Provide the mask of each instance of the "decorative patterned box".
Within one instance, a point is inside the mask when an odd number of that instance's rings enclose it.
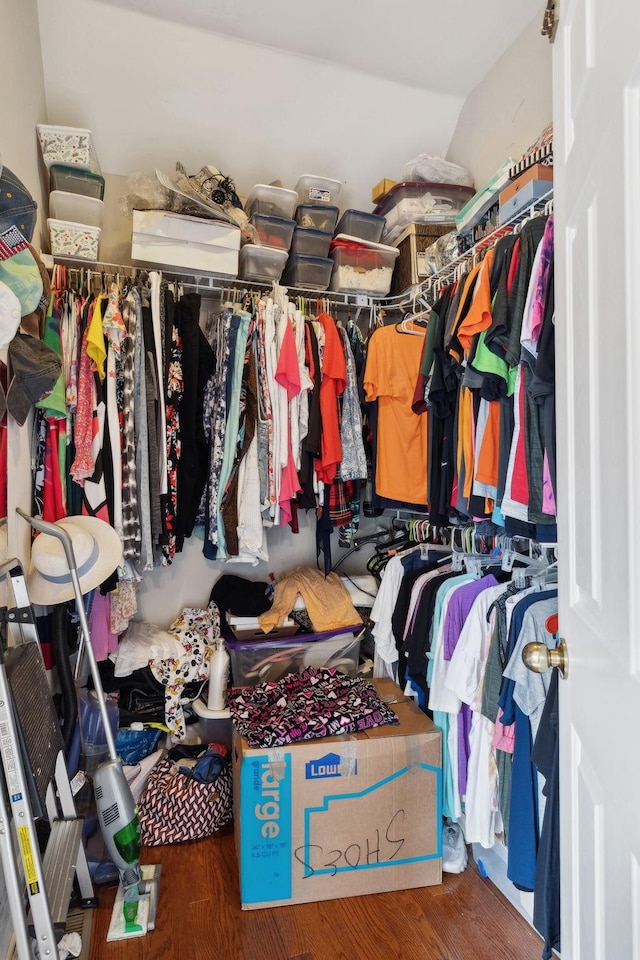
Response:
[[[53,256],[75,258],[96,261],[98,257],[101,229],[97,227],[49,218],[47,222],[50,236],[51,252]]]
[[[100,167],[93,142],[92,133],[88,129],[39,124],[37,130],[44,162],[48,169],[54,164],[63,164],[89,170],[95,173],[100,173]]]

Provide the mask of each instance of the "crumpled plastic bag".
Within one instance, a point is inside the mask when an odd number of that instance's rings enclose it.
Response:
[[[180,657],[184,655],[184,647],[178,639],[167,631],[145,621],[131,621],[129,626],[120,639],[115,662],[114,677],[127,677],[135,670],[147,667],[150,660],[157,659],[166,659],[172,657]]]
[[[424,251],[425,265],[427,275],[431,276],[435,275],[459,255],[459,236],[455,230],[440,237]]]
[[[438,156],[423,153],[406,163],[402,170],[401,181],[412,182],[423,181],[427,182],[452,184],[469,187],[473,187],[473,180],[471,174],[461,166],[450,162]]]
[[[233,181],[222,174],[213,165],[205,165],[197,174],[190,176],[182,164],[177,163],[175,173],[170,175],[156,168],[153,173],[141,173],[128,180],[129,192],[120,199],[120,206],[124,216],[131,217],[134,209],[165,210],[187,216],[221,220],[239,226],[245,242],[260,243],[256,229],[249,221],[236,193]]]

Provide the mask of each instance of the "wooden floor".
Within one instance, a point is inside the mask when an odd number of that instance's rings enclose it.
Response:
[[[194,843],[144,849],[142,863],[161,862],[163,869],[157,927],[143,938],[109,943],[105,942],[116,888],[97,887],[100,905],[94,917],[90,960],[250,960],[541,960],[542,941],[488,879],[481,878],[472,861],[462,875],[445,875],[442,886],[254,911],[241,911],[239,901],[238,873],[232,828],[228,825],[215,837]]]

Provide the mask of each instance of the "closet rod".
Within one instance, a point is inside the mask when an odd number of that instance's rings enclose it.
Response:
[[[256,291],[270,293],[273,289],[273,282],[262,282],[245,280],[234,278],[225,279],[219,276],[210,276],[187,271],[164,270],[159,267],[136,264],[121,264],[44,254],[42,258],[44,265],[51,270],[55,264],[77,270],[87,270],[98,275],[102,273],[115,274],[129,272],[159,272],[167,280],[181,283],[184,288],[192,289],[197,292],[223,295],[235,290],[240,295],[246,291]],[[385,298],[355,293],[343,293],[281,286],[281,289],[289,291],[292,298],[301,297],[310,301],[319,300],[326,300],[334,304],[361,307],[370,307],[384,304]]]

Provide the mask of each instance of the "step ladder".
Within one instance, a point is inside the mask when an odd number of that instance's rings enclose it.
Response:
[[[83,819],[77,815],[65,763],[63,742],[40,648],[34,612],[29,600],[24,573],[18,560],[10,560],[0,566],[0,578],[5,577],[11,582],[15,607],[0,608],[0,770],[0,859],[19,960],[58,960],[57,944],[64,933],[74,879],[77,883],[82,907],[97,906],[82,840]],[[35,821],[47,822],[50,830],[43,855],[40,850]],[[12,646],[6,643],[11,632]]]

